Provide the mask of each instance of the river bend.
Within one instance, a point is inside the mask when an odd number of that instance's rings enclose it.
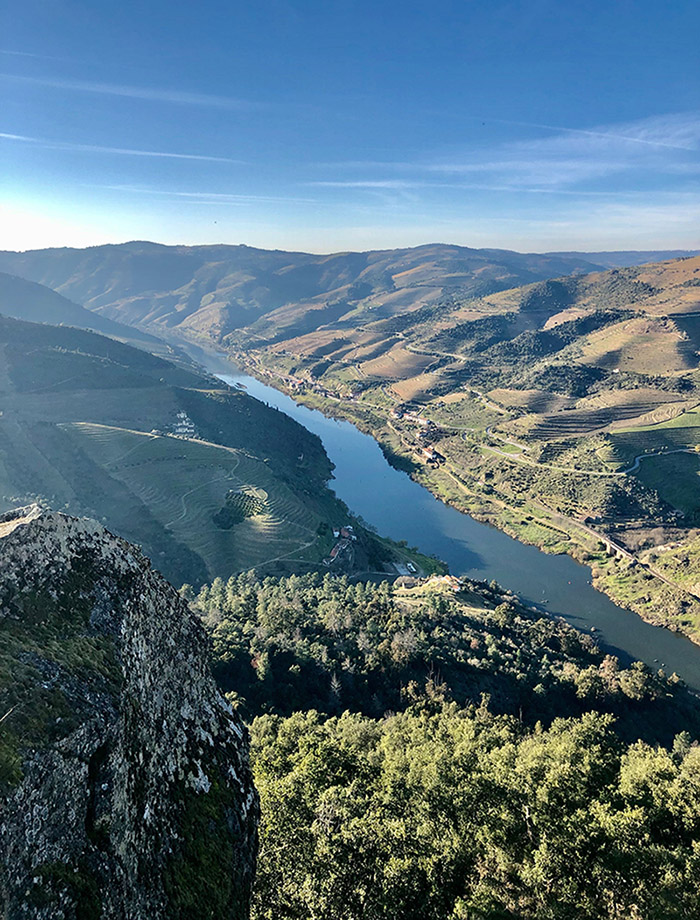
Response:
[[[594,630],[599,641],[625,661],[635,657],[655,668],[664,666],[668,674],[674,671],[690,686],[700,691],[700,647],[670,631],[650,625],[630,611],[620,607],[592,586],[590,569],[565,555],[549,555],[445,504],[403,472],[390,467],[376,441],[346,421],[326,417],[323,413],[299,404],[285,394],[238,370],[226,357],[187,344],[184,349],[200,364],[231,386],[243,386],[251,396],[277,408],[320,437],[335,468],[331,487],[350,509],[383,534],[397,540],[404,539],[424,552],[443,558],[453,573],[487,581],[494,580],[526,601],[564,619],[577,628],[588,631]]]

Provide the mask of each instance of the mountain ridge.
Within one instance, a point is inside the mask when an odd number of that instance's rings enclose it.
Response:
[[[400,316],[459,298],[476,297],[551,278],[606,269],[584,253],[521,253],[504,249],[463,247],[451,244],[425,244],[416,247],[321,254],[261,249],[244,245],[167,246],[142,240],[83,249],[47,249],[20,253],[0,252],[0,269],[45,285],[100,315],[160,335],[175,331],[191,337],[204,336],[219,340],[238,329],[277,321],[276,310],[288,326],[304,331],[347,314],[349,323],[362,323],[382,316]],[[602,253],[624,264],[624,254]],[[634,263],[643,255],[637,252],[630,257]]]
[[[44,285],[8,273],[0,272],[0,314],[21,320],[59,325],[69,325],[112,337],[125,342],[132,342],[143,348],[156,346],[159,342],[156,338],[133,327],[126,326],[114,320],[104,317],[73,302]]]

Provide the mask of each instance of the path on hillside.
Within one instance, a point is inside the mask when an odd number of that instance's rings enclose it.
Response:
[[[571,466],[562,466],[534,461],[520,454],[507,452],[491,445],[481,445],[483,449],[509,460],[538,469],[543,469],[574,474],[608,478],[615,478],[623,476],[630,471],[604,471],[588,470]],[[462,439],[467,440],[464,434]]]
[[[187,514],[187,508],[185,499],[191,494],[216,482],[223,482],[232,479],[236,469],[240,463],[240,458],[237,458],[237,463],[235,467],[222,476],[214,477],[196,486],[184,493],[180,496],[182,511],[180,515],[163,525],[164,527],[169,528],[175,523],[184,519]]]
[[[661,456],[666,456],[671,454],[684,453],[693,454],[698,457],[698,453],[695,449],[689,448],[679,448],[670,450],[660,449],[655,451],[642,453],[636,456],[632,465],[628,468],[622,471],[622,474],[628,474],[637,470],[640,466],[641,460]]]

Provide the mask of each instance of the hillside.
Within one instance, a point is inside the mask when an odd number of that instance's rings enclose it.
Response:
[[[224,342],[252,370],[320,405],[328,404],[370,431],[436,494],[526,540],[556,552],[567,551],[592,564],[598,586],[650,619],[700,638],[700,586],[694,561],[700,553],[698,471],[700,308],[700,256],[685,259],[544,281],[479,297],[463,297],[398,317],[382,317],[353,326],[336,323],[287,339],[282,328],[271,329],[266,339],[254,338],[250,329],[231,333]]]
[[[222,246],[165,247],[145,242],[87,249],[0,254],[0,265],[55,287],[94,310],[157,330],[175,342],[181,336],[224,344],[252,372],[355,421],[376,436],[398,462],[441,497],[476,516],[553,552],[567,551],[592,565],[597,586],[650,620],[700,638],[700,593],[694,561],[700,556],[697,438],[697,350],[700,346],[699,257],[596,271],[579,253],[535,255],[434,245],[414,249],[318,256]],[[599,253],[601,263],[638,262],[650,253]],[[183,512],[171,508],[170,524]]]
[[[173,341],[182,336],[221,343],[254,373],[346,416],[374,434],[413,475],[447,501],[551,551],[567,551],[592,564],[597,585],[650,620],[700,637],[700,602],[694,561],[700,554],[697,477],[696,372],[700,333],[700,257],[597,271],[579,253],[536,255],[435,245],[402,250],[317,256],[222,246],[174,247],[134,243],[83,250],[56,250],[0,254],[0,266],[54,287],[95,311],[159,330]],[[600,264],[636,263],[652,253],[599,253]]]
[[[620,250],[618,251],[593,251],[585,254],[590,261],[607,268],[613,268],[630,267],[649,263],[689,257],[700,254],[699,250]],[[562,251],[548,254],[563,257],[575,257],[583,253]]]
[[[248,763],[247,734],[242,723],[217,692],[209,670],[207,644],[202,629],[173,588],[158,575],[138,550],[92,521],[42,513],[35,507],[0,517],[0,691],[3,726],[0,741],[0,902],[6,917],[40,920],[44,918],[163,920],[247,919],[257,846],[258,805]]]
[[[90,330],[133,344],[151,348],[158,347],[158,340],[153,336],[95,313],[80,306],[47,287],[18,277],[0,272],[0,314],[27,321],[57,325],[67,325]]]
[[[29,323],[0,316],[0,511],[32,500],[101,519],[115,532],[141,545],[155,563],[175,584],[196,583],[255,566],[284,563],[289,558],[306,567],[319,565],[333,547],[332,527],[348,521],[348,511],[326,487],[332,469],[319,440],[286,416],[217,381],[120,342],[76,328]],[[362,569],[378,568],[392,554],[385,544],[359,530],[353,564]]]
[[[458,291],[462,296],[486,293],[559,275],[592,270],[597,266],[582,255],[566,256],[515,253],[504,250],[480,250],[448,245],[431,245],[408,249],[318,255],[260,250],[245,246],[163,246],[151,243],[135,242],[80,250],[60,249],[20,253],[0,252],[0,269],[45,285],[92,310],[131,325],[179,330],[219,337],[264,318],[263,330],[273,324],[297,332],[312,330],[323,322],[335,322],[346,316],[355,323],[355,312],[386,316],[413,311],[423,305],[436,303]]]
[[[498,586],[451,576],[420,579],[403,577],[393,584],[351,583],[347,578],[331,579],[314,574],[262,580],[250,572],[204,586],[191,603],[213,639],[214,674],[219,686],[247,720],[268,712],[283,716],[312,709],[330,716],[350,711],[377,718],[405,709],[432,696],[467,706],[488,698],[491,712],[516,716],[530,726],[564,716],[579,716],[593,708],[616,716],[618,734],[627,740],[670,743],[684,729],[700,739],[700,704],[678,679],[637,662],[627,667],[598,647],[595,638],[532,608]]]
[[[351,327],[380,318],[409,314],[426,306],[443,307],[457,299],[478,296],[558,276],[587,272],[608,266],[636,264],[646,253],[600,253],[600,261],[585,253],[538,254],[434,244],[407,249],[337,253],[328,255],[262,250],[244,246],[164,246],[144,241],[83,249],[53,249],[18,253],[0,252],[0,269],[42,284],[106,317],[162,334],[174,329],[186,334],[212,336],[217,340],[234,330],[247,328],[252,336],[287,338],[313,331],[323,324]]]

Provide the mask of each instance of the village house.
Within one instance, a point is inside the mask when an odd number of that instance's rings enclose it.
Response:
[[[172,429],[173,433],[176,435],[184,437],[196,437],[197,432],[194,424],[185,411],[182,410],[177,413],[177,420]]]

